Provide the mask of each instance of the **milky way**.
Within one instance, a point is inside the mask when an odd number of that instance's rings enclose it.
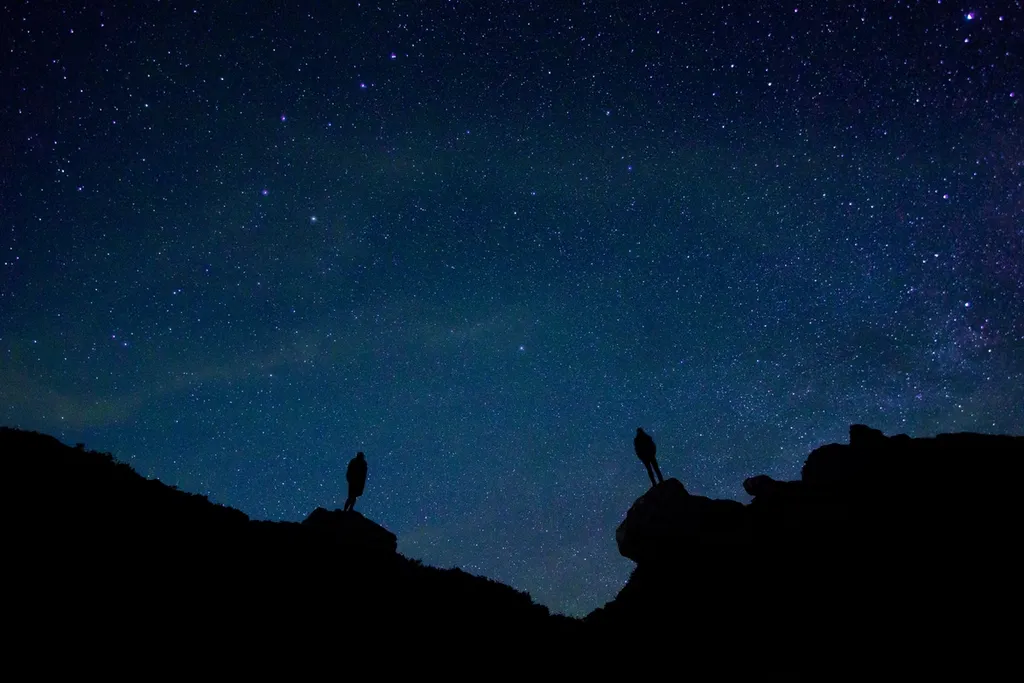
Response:
[[[759,472],[792,479],[812,447],[844,438],[851,422],[919,436],[945,431],[1021,432],[1024,421],[1024,73],[1022,4],[893,3],[439,2],[239,3],[20,3],[3,7],[0,120],[0,421],[109,451],[147,475],[266,519],[300,520],[317,506],[341,507],[346,463],[360,449],[369,461],[368,489],[355,508],[398,534],[401,552],[437,566],[455,566],[511,584],[558,611],[580,616],[612,598],[634,566],[615,551],[614,528],[649,481],[631,446],[637,425],[654,435],[662,470],[699,494],[743,499],[742,479]]]

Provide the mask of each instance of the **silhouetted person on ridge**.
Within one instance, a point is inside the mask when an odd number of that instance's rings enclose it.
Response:
[[[638,427],[636,435],[634,439],[634,445],[637,456],[644,464],[653,486],[655,486],[664,480],[656,459],[656,445],[652,438],[642,428]],[[655,479],[655,472],[657,475],[657,482]]]
[[[348,497],[344,506],[344,511],[348,511],[353,510],[357,498],[363,494],[367,475],[367,464],[363,452],[358,452],[356,457],[351,460],[347,468],[346,477],[348,484]]]

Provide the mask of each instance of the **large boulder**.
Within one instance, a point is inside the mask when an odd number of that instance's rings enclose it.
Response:
[[[673,478],[659,484],[637,499],[616,531],[616,540],[620,554],[640,564],[678,556],[697,545],[711,545],[734,544],[741,541],[746,535],[745,508],[740,502],[729,500],[716,500],[689,494],[681,482]]]
[[[303,527],[315,533],[320,534],[340,544],[352,552],[365,553],[394,554],[397,549],[397,537],[391,532],[357,512],[338,509],[330,511],[318,506],[302,523]]]

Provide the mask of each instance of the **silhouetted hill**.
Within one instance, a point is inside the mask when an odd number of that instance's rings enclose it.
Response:
[[[762,475],[743,482],[753,499],[748,505],[693,495],[675,478],[654,487],[634,503],[616,533],[618,548],[638,565],[616,598],[581,621],[551,615],[524,593],[482,577],[426,566],[397,554],[395,535],[357,513],[317,509],[302,523],[255,521],[240,512],[140,476],[110,455],[67,446],[42,434],[0,428],[4,472],[8,623],[16,626],[15,650],[42,660],[58,645],[63,663],[116,644],[120,657],[149,658],[169,648],[251,670],[271,658],[305,653],[303,662],[352,656],[382,671],[400,663],[389,652],[428,643],[437,648],[430,670],[477,661],[480,642],[518,668],[556,656],[576,667],[602,662],[603,673],[666,670],[731,674],[800,670],[826,679],[847,678],[867,670],[893,675],[996,673],[1016,647],[1015,624],[1021,608],[1018,573],[1019,517],[1015,488],[1021,480],[1024,437],[949,434],[930,439],[891,436],[854,424],[848,445],[830,444],[810,453],[799,481],[781,482]]]
[[[952,434],[930,438],[888,437],[863,425],[853,425],[849,445],[829,444],[810,453],[799,481],[779,482],[761,474],[743,483],[754,500],[748,505],[691,495],[678,480],[666,480],[637,500],[616,532],[620,553],[638,562],[635,571],[616,599],[587,617],[588,623],[606,635],[632,631],[641,623],[660,633],[671,623],[673,638],[708,656],[742,656],[759,663],[763,673],[784,666],[821,667],[819,675],[830,678],[883,660],[922,671],[954,666],[978,672],[995,667],[999,649],[1011,647],[1010,634],[1002,625],[1016,622],[1020,614],[1018,549],[1020,530],[1016,491],[1024,463],[1024,437]]]
[[[24,632],[44,634],[49,643],[60,633],[76,632],[76,639],[100,627],[112,641],[142,637],[148,642],[182,642],[215,648],[220,657],[259,638],[313,649],[369,640],[381,646],[418,642],[431,638],[462,639],[471,636],[500,639],[509,633],[540,642],[582,627],[579,621],[549,614],[548,608],[533,603],[529,595],[488,579],[460,571],[432,568],[396,553],[396,536],[359,514],[317,509],[302,523],[254,521],[241,512],[145,478],[107,454],[67,446],[50,436],[0,427],[0,452],[3,456],[9,535],[6,557],[18,576]]]

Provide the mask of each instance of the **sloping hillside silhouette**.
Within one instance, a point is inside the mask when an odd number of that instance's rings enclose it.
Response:
[[[0,451],[4,456],[8,520],[13,536],[6,544],[14,567],[31,594],[24,608],[25,629],[46,632],[96,628],[91,619],[100,614],[118,635],[145,633],[147,639],[180,638],[185,634],[196,642],[222,644],[271,635],[279,646],[289,638],[300,640],[303,648],[337,647],[339,638],[383,638],[389,643],[413,642],[439,633],[456,640],[475,633],[516,633],[540,643],[580,627],[579,621],[552,614],[524,593],[491,580],[454,569],[435,569],[396,553],[395,536],[358,513],[317,509],[303,523],[254,521],[242,512],[146,478],[108,454],[66,446],[52,436],[0,427]]]

